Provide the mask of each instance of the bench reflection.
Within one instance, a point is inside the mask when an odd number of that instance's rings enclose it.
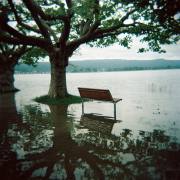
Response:
[[[121,121],[113,120],[115,119],[107,116],[103,116],[99,114],[85,114],[81,116],[80,123],[81,125],[91,130],[101,132],[99,133],[107,134],[111,134],[112,129],[114,124]]]

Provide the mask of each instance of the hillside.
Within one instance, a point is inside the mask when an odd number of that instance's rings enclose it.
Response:
[[[67,72],[94,72],[113,71],[134,70],[138,70],[155,69],[175,69],[180,68],[180,60],[115,60],[111,59],[113,60],[95,60],[75,61],[71,61],[67,69]],[[47,62],[41,62],[35,67],[30,66],[23,64],[17,65],[15,69],[16,73],[49,73],[50,71],[50,64]]]

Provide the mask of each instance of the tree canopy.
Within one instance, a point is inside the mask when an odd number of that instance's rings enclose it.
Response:
[[[78,48],[81,44],[86,43],[90,44],[92,46],[107,46],[116,42],[125,47],[129,47],[129,44],[132,40],[132,36],[141,36],[141,41],[148,43],[150,50],[161,52],[160,44],[168,44],[179,41],[179,18],[175,17],[179,10],[175,0],[174,0],[171,6],[170,1],[142,0],[77,0],[69,0],[63,1],[51,0],[39,0],[35,1],[31,0],[14,1],[10,0],[4,0],[4,6],[1,2],[1,14],[0,19],[1,23],[0,27],[1,31],[0,35],[1,41],[14,44],[22,44],[26,45],[37,46],[48,51],[54,47],[54,45],[58,46],[62,43],[65,43],[72,55],[74,49]],[[146,49],[141,49],[141,51],[148,50]]]

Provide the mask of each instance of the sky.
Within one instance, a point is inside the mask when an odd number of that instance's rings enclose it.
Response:
[[[157,53],[153,52],[141,53],[137,53],[139,47],[143,47],[143,45],[138,41],[136,39],[132,45],[131,49],[128,49],[123,47],[119,45],[114,45],[104,48],[97,48],[93,47],[93,48],[86,45],[82,45],[79,50],[79,51],[74,54],[71,58],[70,60],[84,60],[109,59],[116,59],[135,60],[146,60],[159,59],[176,60],[180,60],[180,41],[178,44],[174,45],[167,45],[162,47],[166,50],[166,53]]]

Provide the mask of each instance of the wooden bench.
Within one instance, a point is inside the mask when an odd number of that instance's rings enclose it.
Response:
[[[82,101],[82,113],[84,116],[84,103],[83,98],[95,100],[101,101],[105,101],[112,102],[114,105],[114,118],[116,121],[116,103],[122,100],[122,99],[117,98],[113,98],[109,90],[105,89],[100,89],[84,88],[80,87],[78,88]]]

